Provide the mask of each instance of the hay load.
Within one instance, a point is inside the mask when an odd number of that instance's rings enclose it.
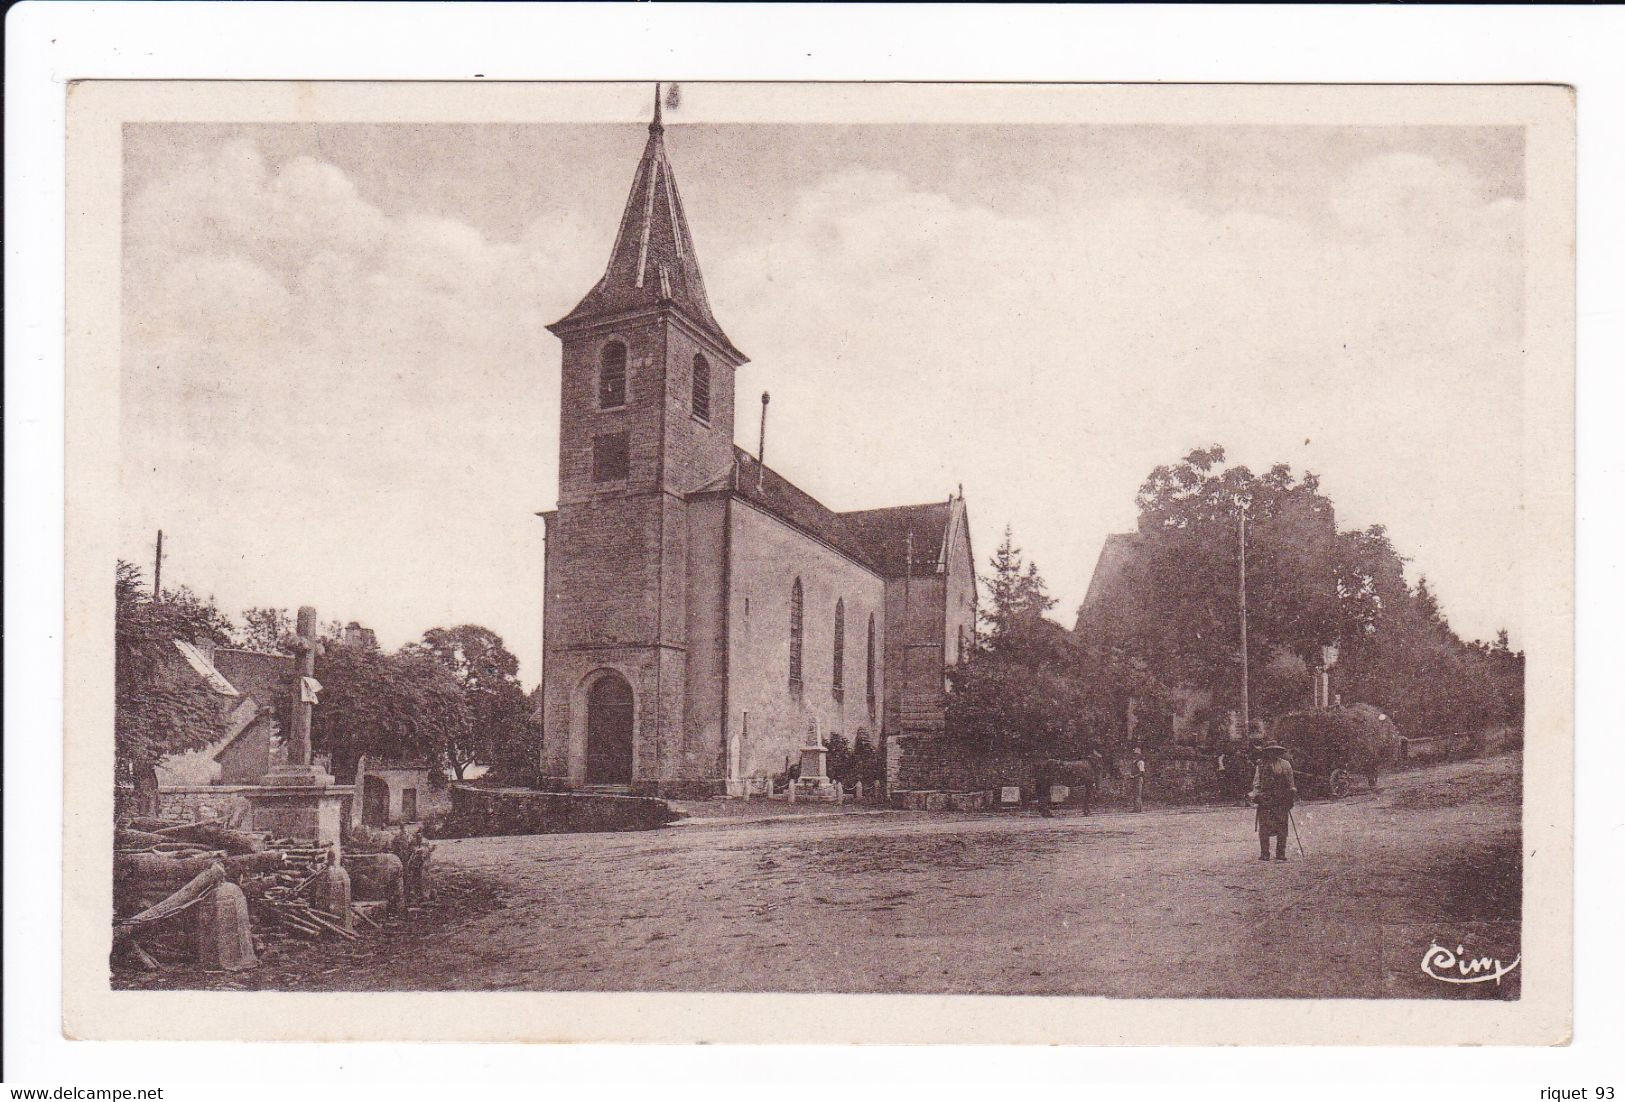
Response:
[[[1295,769],[1311,790],[1336,796],[1347,794],[1350,775],[1365,777],[1370,787],[1375,788],[1381,771],[1399,758],[1400,738],[1397,728],[1379,709],[1366,703],[1296,711],[1279,717],[1274,724],[1273,737],[1289,750]]]

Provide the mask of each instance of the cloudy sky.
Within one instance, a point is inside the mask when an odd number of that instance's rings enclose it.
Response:
[[[667,141],[718,320],[753,362],[740,373],[741,410],[770,389],[769,462],[838,511],[931,500],[965,485],[978,557],[987,558],[1006,523],[1045,574],[1069,625],[1105,534],[1133,528],[1133,493],[1151,468],[1216,441],[1257,470],[1281,460],[1319,473],[1345,527],[1384,522],[1466,636],[1517,628],[1523,296],[1523,142],[1518,129],[1008,125],[686,125],[668,118]],[[128,125],[126,129],[121,548],[149,565],[154,530],[166,530],[165,579],[214,594],[223,607],[316,604],[324,617],[367,622],[393,647],[436,625],[477,621],[502,633],[533,683],[540,660],[542,510],[556,500],[558,344],[542,327],[565,313],[601,273],[644,137],[643,125]],[[755,449],[754,418],[737,425],[740,444]]]

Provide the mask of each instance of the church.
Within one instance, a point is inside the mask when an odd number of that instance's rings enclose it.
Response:
[[[833,735],[868,740],[896,778],[899,739],[932,739],[943,732],[946,669],[973,646],[977,610],[974,564],[962,492],[925,504],[836,513],[735,443],[735,371],[747,361],[712,312],[667,151],[657,91],[654,114],[603,276],[573,310],[547,328],[562,342],[558,506],[545,514],[542,772],[546,785],[689,798],[746,793],[799,759],[800,748]]]

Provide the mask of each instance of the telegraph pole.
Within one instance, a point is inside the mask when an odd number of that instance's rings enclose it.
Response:
[[[161,576],[161,567],[163,555],[163,533],[160,528],[157,532],[153,585],[153,595],[155,603],[162,603]]]
[[[1244,507],[1240,512],[1238,529],[1239,559],[1238,584],[1239,626],[1241,653],[1241,715],[1244,739],[1251,739],[1249,689],[1248,629],[1247,620],[1246,567],[1246,512]]]

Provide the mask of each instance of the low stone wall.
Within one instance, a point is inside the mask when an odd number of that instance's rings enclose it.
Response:
[[[663,800],[640,796],[627,796],[488,787],[469,784],[454,784],[450,787],[452,811],[435,833],[442,837],[458,837],[642,830],[658,828],[682,816]]]
[[[243,794],[256,790],[258,786],[242,785],[188,785],[186,786],[160,786],[160,818],[195,820],[230,819],[243,799]]]
[[[899,758],[893,791],[965,792],[993,790],[1006,786],[1020,786],[1027,797],[1033,790],[1036,755],[1010,750],[979,750],[946,738],[924,738],[905,736],[896,741]]]
[[[951,795],[998,790],[1007,786],[1020,786],[1024,801],[1034,798],[1035,770],[1041,754],[1011,750],[980,750],[948,739],[907,737],[898,740],[899,760],[893,791],[901,799],[924,800],[915,794],[928,792]],[[1146,800],[1153,803],[1199,802],[1219,797],[1215,755],[1202,749],[1177,746],[1147,748]],[[1097,797],[1106,802],[1129,798],[1129,758],[1123,753],[1107,761],[1097,784]],[[1068,803],[1078,802],[1081,792],[1069,797]]]

